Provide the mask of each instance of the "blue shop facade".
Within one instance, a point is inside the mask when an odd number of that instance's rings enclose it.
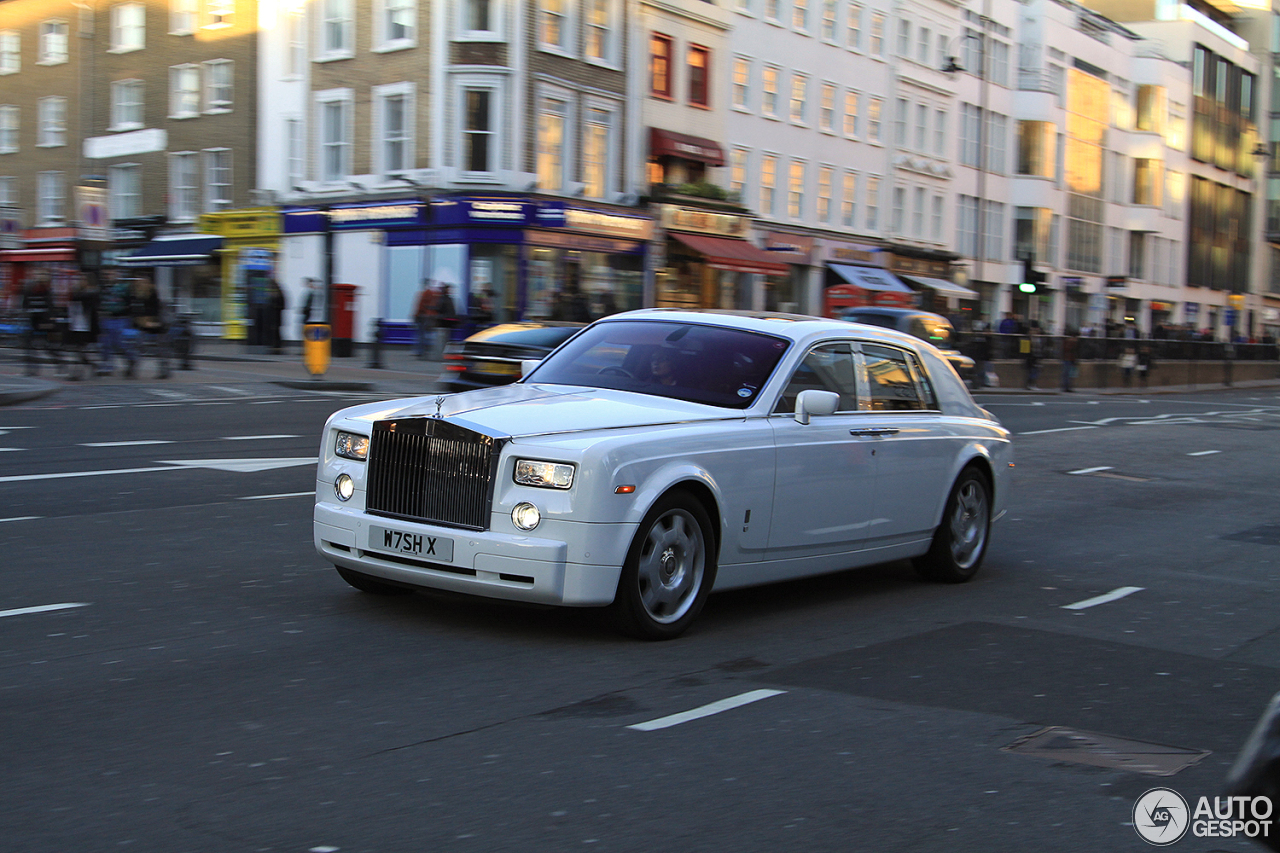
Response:
[[[386,342],[406,343],[412,340],[414,306],[425,281],[449,290],[462,321],[457,334],[468,334],[475,324],[467,318],[467,305],[483,293],[492,307],[492,323],[547,319],[591,319],[653,303],[646,291],[646,264],[656,225],[652,216],[632,208],[512,194],[449,193],[429,197],[284,207],[280,276],[290,307],[301,306],[310,280],[324,281],[326,268],[332,269],[332,283],[356,286],[354,340],[371,341],[374,322],[381,319]]]

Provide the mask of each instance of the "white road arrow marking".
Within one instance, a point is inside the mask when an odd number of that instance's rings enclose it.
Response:
[[[317,461],[315,457],[296,458],[231,459],[189,460],[161,460],[164,464],[184,467],[247,473],[307,465],[315,465]]]

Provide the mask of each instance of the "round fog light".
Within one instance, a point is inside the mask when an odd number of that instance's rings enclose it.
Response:
[[[526,502],[522,502],[514,507],[512,514],[512,520],[515,526],[520,529],[526,531],[530,531],[537,527],[540,521],[540,511],[533,504]]]
[[[350,475],[344,473],[339,475],[335,482],[335,492],[338,499],[345,502],[353,496],[354,492],[354,482]]]

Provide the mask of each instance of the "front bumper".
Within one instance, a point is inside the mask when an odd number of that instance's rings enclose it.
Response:
[[[602,606],[614,600],[625,552],[635,531],[635,524],[587,524],[545,519],[533,536],[487,531],[480,532],[369,515],[357,509],[323,501],[315,503],[313,533],[316,551],[336,565],[393,582],[495,598],[544,604],[574,606]],[[371,525],[421,536],[452,540],[452,559],[445,563],[368,548]]]

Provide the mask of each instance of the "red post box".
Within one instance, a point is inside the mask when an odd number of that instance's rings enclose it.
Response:
[[[355,301],[358,289],[355,285],[336,282],[333,286],[332,336],[332,357],[351,357],[354,325]]]

